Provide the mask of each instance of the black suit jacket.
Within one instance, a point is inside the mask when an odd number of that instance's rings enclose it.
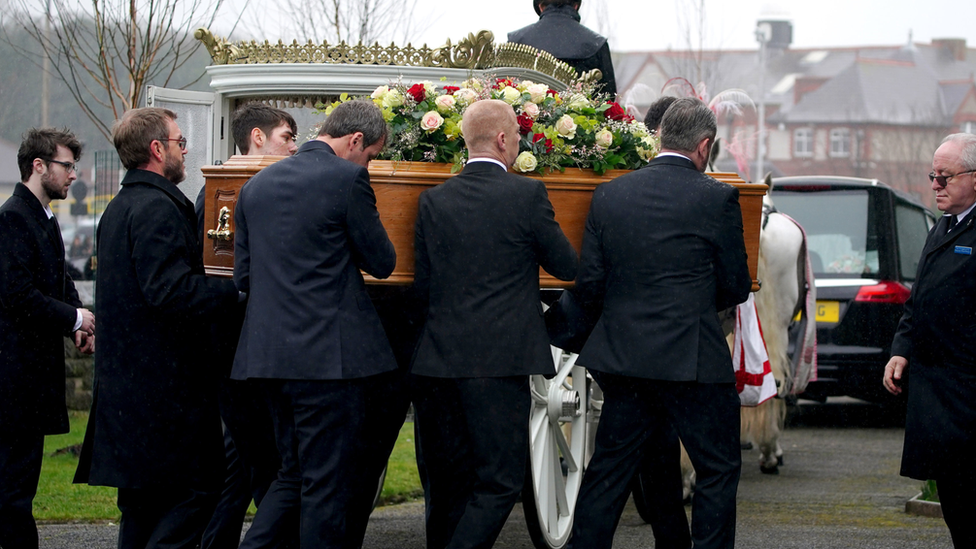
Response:
[[[235,284],[249,295],[246,316],[232,372],[233,379],[262,378],[317,380],[360,378],[396,369],[396,362],[381,323],[366,290],[360,269],[378,278],[387,278],[395,268],[396,253],[379,218],[367,169],[337,156],[328,144],[314,140],[303,145],[295,155],[279,161],[253,176],[240,192],[235,215]]]
[[[581,353],[579,363],[594,370],[649,379],[711,383],[735,381],[730,355],[716,311],[744,302],[751,288],[737,189],[698,172],[689,159],[663,155],[641,169],[600,185],[595,191],[586,223],[576,294],[588,310],[603,310]]]
[[[908,412],[902,474],[921,479],[936,478],[955,469],[969,468],[976,449],[976,351],[976,258],[972,255],[976,249],[976,213],[971,213],[946,235],[947,220],[946,216],[931,230],[921,255],[914,284],[892,344],[892,354],[908,358]]]
[[[118,195],[108,204],[97,228],[99,266],[96,283],[97,335],[94,399],[76,482],[131,488],[165,485],[205,489],[220,485],[223,478],[223,442],[216,398],[217,370],[205,357],[209,323],[234,307],[239,295],[232,282],[205,276],[203,267],[193,205],[172,182],[155,173],[134,169],[127,172]]]
[[[495,377],[554,372],[539,295],[539,266],[560,280],[572,280],[577,270],[577,254],[554,219],[554,212],[543,183],[504,171],[500,166],[487,162],[471,162],[454,178],[421,194],[415,232],[415,283],[419,294],[428,304],[427,318],[411,368],[414,374],[438,377]]]
[[[44,434],[64,433],[69,430],[65,403],[64,336],[71,336],[77,317],[76,309],[82,306],[70,276],[65,273],[64,248],[56,219],[49,220],[37,198],[23,184],[17,183],[12,196],[0,208],[0,240],[3,251],[0,255],[0,433],[18,430]]]

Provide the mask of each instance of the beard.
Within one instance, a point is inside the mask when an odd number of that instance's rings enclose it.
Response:
[[[184,159],[182,155],[178,156],[166,157],[163,169],[163,176],[174,184],[178,184],[185,179]]]
[[[52,174],[49,172],[41,175],[41,183],[43,191],[50,200],[62,200],[67,198],[68,190],[63,184],[59,184],[55,182]]]

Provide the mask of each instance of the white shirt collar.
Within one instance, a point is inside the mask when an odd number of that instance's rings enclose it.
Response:
[[[957,215],[957,223],[961,223],[966,216],[976,208],[976,203],[975,201],[973,205],[972,205],[964,211]],[[952,214],[945,214],[945,216],[949,216]]]
[[[470,158],[467,163],[482,162],[488,162],[493,163],[499,166],[506,171],[508,171],[508,167],[504,165],[501,161],[493,158],[483,157],[478,157],[474,158]]]

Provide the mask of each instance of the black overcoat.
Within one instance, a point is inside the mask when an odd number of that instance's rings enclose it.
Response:
[[[65,272],[64,248],[56,219],[48,219],[40,202],[26,186],[18,182],[12,195],[0,208],[0,342],[0,432],[23,431],[44,434],[64,433],[69,430],[65,402],[65,385],[64,336],[70,337],[77,318],[76,309],[82,306],[72,280]]]
[[[914,478],[931,479],[958,470],[970,470],[976,450],[976,259],[972,256],[976,245],[976,214],[971,212],[950,232],[946,233],[947,217],[943,217],[930,232],[922,252],[914,285],[892,345],[892,355],[908,358],[908,408],[901,474]]]
[[[97,336],[94,398],[76,482],[131,488],[162,486],[206,489],[223,484],[223,441],[216,397],[217,368],[204,360],[208,321],[215,321],[238,302],[238,293],[231,281],[207,277],[204,273],[193,205],[172,182],[153,172],[134,169],[127,172],[118,195],[108,204],[97,230],[96,332]]]
[[[659,156],[646,166],[596,187],[586,223],[576,293],[590,310],[602,308],[602,313],[580,354],[579,363],[597,371],[656,380],[710,383],[735,382],[730,355],[717,312],[746,300],[751,287],[737,189],[699,172],[689,159],[673,156]]]
[[[495,377],[553,373],[553,364],[539,294],[539,266],[560,280],[573,280],[577,267],[577,254],[555,220],[552,206],[542,182],[510,173],[490,162],[471,162],[457,176],[421,194],[415,232],[415,284],[419,294],[428,304],[427,318],[412,365],[413,374],[446,378]]]

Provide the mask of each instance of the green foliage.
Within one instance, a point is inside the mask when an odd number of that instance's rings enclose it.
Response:
[[[381,494],[380,505],[386,505],[399,503],[424,496],[418,473],[416,460],[414,430],[414,423],[408,422],[402,426],[395,446],[389,460],[387,474],[383,489]]]
[[[922,488],[922,494],[920,499],[925,501],[936,502],[940,502],[937,488],[936,481],[932,480],[928,480],[923,483]]]

